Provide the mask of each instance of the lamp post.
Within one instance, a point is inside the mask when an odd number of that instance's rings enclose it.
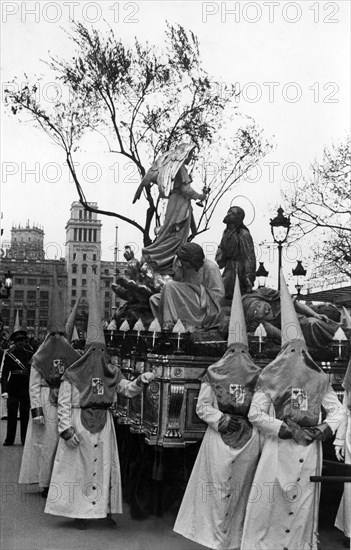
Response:
[[[266,279],[268,276],[269,272],[265,269],[264,264],[263,262],[259,262],[259,267],[256,272],[256,276],[258,280],[258,287],[261,288],[266,286]]]
[[[0,292],[1,298],[9,298],[10,294],[13,284],[13,276],[9,270],[8,270],[6,274],[4,275],[4,279],[0,281]]]
[[[278,290],[280,290],[280,272],[282,265],[282,246],[286,241],[289,233],[291,221],[289,216],[284,216],[282,207],[280,206],[277,211],[277,216],[270,220],[271,231],[273,238],[274,242],[278,245]]]
[[[293,270],[292,268],[292,273],[296,278],[296,282],[295,287],[297,291],[297,295],[296,299],[300,299],[301,294],[301,290],[303,286],[304,277],[305,277],[307,271],[304,268],[301,260],[298,260],[296,266]]]

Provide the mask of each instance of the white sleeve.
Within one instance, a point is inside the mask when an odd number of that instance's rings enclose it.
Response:
[[[31,409],[42,408],[41,397],[41,384],[42,376],[36,368],[32,366],[30,372],[29,389],[30,399],[30,403]]]
[[[215,395],[210,384],[204,381],[201,385],[196,408],[196,412],[200,419],[207,423],[210,427],[219,432],[219,424],[223,427],[223,431],[225,431],[224,427],[224,423],[228,424],[230,416],[224,414],[219,410],[216,402]]]
[[[58,430],[60,434],[72,426],[71,412],[72,410],[72,386],[70,382],[65,380],[61,382],[59,391],[58,400]]]
[[[336,431],[342,423],[345,417],[345,409],[342,404],[339,400],[335,392],[330,384],[329,385],[328,389],[323,398],[322,405],[326,411],[327,415],[325,421],[330,427],[334,434]]]
[[[133,380],[135,381],[130,381],[124,378],[122,378],[117,387],[117,393],[118,393],[128,398],[131,398],[139,394],[142,390],[142,386],[140,386],[137,382],[138,379]]]
[[[273,403],[269,396],[258,390],[253,397],[248,415],[249,421],[261,432],[266,436],[276,436],[277,438],[281,426],[283,422],[280,420],[275,418]]]

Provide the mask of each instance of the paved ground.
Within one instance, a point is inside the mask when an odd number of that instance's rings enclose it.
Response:
[[[172,531],[175,517],[169,514],[162,517],[151,517],[142,521],[132,520],[129,515],[128,507],[125,506],[124,514],[116,516],[118,528],[113,530],[95,521],[87,531],[79,531],[74,528],[71,520],[43,514],[44,502],[36,486],[25,490],[17,484],[23,448],[18,442],[13,447],[3,447],[2,443],[4,439],[5,423],[3,419],[0,423],[1,513],[1,533],[0,546],[1,550],[94,550],[101,548],[108,550],[198,550],[206,548],[183,538]],[[334,510],[329,514],[324,511],[321,529],[321,550],[342,550],[342,534],[332,526],[332,518],[329,516],[334,514]]]

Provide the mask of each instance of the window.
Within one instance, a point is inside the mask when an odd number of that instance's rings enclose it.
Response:
[[[82,217],[82,210],[79,210],[79,218],[81,221]]]
[[[40,299],[48,300],[49,298],[49,292],[47,291],[40,291]]]
[[[72,286],[76,286],[77,282],[78,281],[74,278],[72,278]]]
[[[29,320],[35,320],[35,315],[36,311],[33,309],[28,309],[27,312],[27,323],[29,323]]]
[[[44,317],[47,322],[48,316],[48,310],[46,309],[39,309],[39,316],[42,320]]]
[[[47,326],[47,319],[41,319],[39,322],[39,327],[42,328],[46,328]]]
[[[87,272],[87,267],[88,266],[84,265],[82,267],[82,274],[86,274]]]
[[[105,275],[109,275],[109,269],[104,269],[104,273]]]
[[[20,277],[15,277],[14,279],[14,283],[17,284],[21,285],[24,284],[24,278]]]
[[[10,309],[6,308],[3,308],[1,311],[2,321],[3,319],[4,326],[9,326],[10,313]]]
[[[74,228],[74,233],[73,240],[76,241],[77,241],[77,228]],[[74,257],[73,259],[75,259],[75,254],[73,255]]]
[[[49,279],[43,278],[44,279],[40,279],[40,284],[43,285],[50,285],[50,283]]]
[[[110,292],[109,291],[105,291],[105,298],[109,298],[110,296]]]
[[[14,295],[15,300],[23,300],[24,298],[24,291],[22,290],[15,290]]]
[[[73,261],[77,260],[76,259],[76,253],[73,253]],[[75,238],[75,240],[76,240],[76,239]]]
[[[75,274],[77,273],[77,265],[73,264],[75,265],[72,265],[72,273]]]
[[[95,255],[97,254],[93,254],[93,261],[96,261],[97,256]]]
[[[105,287],[108,288],[110,287],[110,281],[109,280],[105,280]]]
[[[87,254],[85,254],[87,253],[83,254],[83,261],[86,261],[87,259]]]
[[[74,288],[71,292],[71,296],[74,297],[76,296],[76,291]]]
[[[71,307],[74,307],[76,302],[77,301],[73,299],[72,301],[71,299]]]
[[[28,285],[36,285],[37,283],[37,279],[32,278],[28,278]]]
[[[110,305],[110,302],[109,301],[105,301],[104,307],[106,308],[104,309],[109,309]]]
[[[97,268],[94,264],[94,266],[92,266],[92,273],[95,274],[97,273]]]
[[[86,286],[87,284],[87,280],[86,279],[82,279],[82,286]]]
[[[86,297],[87,293],[88,292],[84,289],[82,289],[81,293],[82,297]]]
[[[36,299],[36,291],[30,290],[31,291],[27,291],[27,300],[31,301],[35,301]]]

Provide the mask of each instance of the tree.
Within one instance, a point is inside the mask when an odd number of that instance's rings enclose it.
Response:
[[[344,143],[324,149],[322,163],[315,161],[311,166],[312,176],[295,187],[292,192],[286,194],[285,199],[291,204],[292,216],[297,222],[296,226],[298,239],[303,238],[313,233],[320,237],[319,242],[320,246],[314,249],[315,259],[320,262],[333,264],[343,273],[351,277],[351,161],[350,138],[348,137]]]
[[[222,149],[227,151],[226,164],[231,157],[233,161],[225,173],[220,169],[215,176],[211,173],[212,187],[196,229],[197,233],[207,229],[215,207],[223,195],[253,166],[266,154],[270,147],[250,118],[240,127],[235,127],[234,115],[237,111],[235,86],[226,87],[214,86],[202,65],[197,37],[180,26],[167,25],[164,49],[160,52],[154,45],[140,43],[136,37],[133,48],[126,47],[110,30],[106,35],[94,29],[90,30],[80,23],[75,23],[69,36],[74,42],[77,54],[69,60],[50,58],[47,64],[54,72],[56,80],[66,87],[68,95],[53,103],[51,109],[41,103],[37,96],[38,82],[32,83],[28,80],[20,90],[7,89],[6,101],[13,114],[25,113],[32,116],[35,124],[48,134],[63,151],[81,203],[86,210],[116,217],[131,224],[142,232],[144,245],[151,243],[150,228],[153,218],[159,224],[160,212],[159,197],[149,188],[145,189],[147,209],[144,225],[118,212],[93,208],[84,194],[84,186],[75,169],[74,155],[83,137],[95,131],[105,136],[110,152],[120,154],[134,164],[142,178],[156,157],[183,141],[185,135],[197,144],[199,151],[208,150],[214,142],[217,146],[223,141],[222,132],[226,125],[231,143]],[[216,161],[218,166],[224,165],[220,154]],[[230,119],[232,127],[227,124]]]

